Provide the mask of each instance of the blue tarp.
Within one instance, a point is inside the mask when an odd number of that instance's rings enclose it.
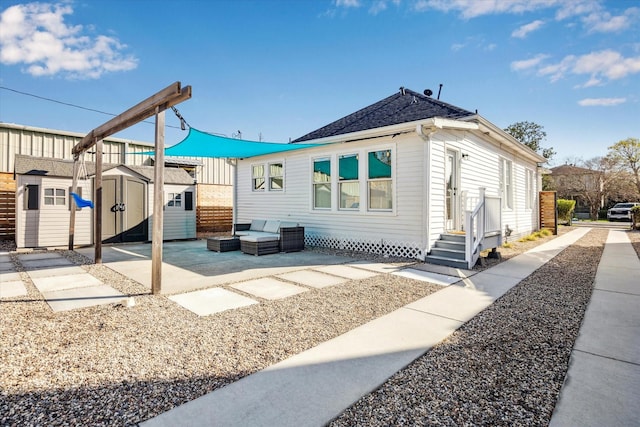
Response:
[[[187,136],[180,142],[172,146],[165,149],[165,156],[172,156],[206,157],[219,158],[245,158],[268,154],[301,149],[320,146],[324,144],[298,144],[276,143],[249,141],[225,137],[211,134],[190,128]],[[151,152],[138,154],[154,154]]]

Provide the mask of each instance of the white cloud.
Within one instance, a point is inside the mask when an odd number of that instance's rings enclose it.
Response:
[[[552,7],[561,4],[563,0],[418,0],[413,7],[418,11],[437,10],[445,12],[456,11],[465,19],[469,19],[484,15],[504,13],[510,13],[514,14],[532,11],[540,9]]]
[[[578,105],[583,106],[615,106],[626,102],[626,98],[587,98],[582,100],[578,101]]]
[[[335,3],[336,7],[354,8],[361,7],[360,0],[335,0]]]
[[[539,54],[534,57],[529,59],[517,61],[513,61],[511,64],[511,69],[515,71],[520,71],[536,67],[545,59],[550,55]]]
[[[573,55],[568,55],[559,62],[552,64],[542,64],[542,60],[548,57],[543,55],[538,55],[532,59],[512,62],[511,69],[517,71],[534,67],[538,67],[537,74],[543,76],[549,76],[550,81],[555,82],[565,77],[569,74],[578,75],[588,75],[590,80],[577,87],[589,87],[604,84],[606,81],[617,80],[636,73],[640,73],[640,56],[626,58],[616,51],[608,49],[579,56]]]
[[[593,32],[618,32],[629,28],[632,24],[640,15],[640,9],[635,7],[625,10],[624,14],[616,16],[612,16],[609,12],[602,10],[593,12],[583,17],[582,20],[588,31]]]
[[[524,25],[517,29],[512,32],[511,36],[518,38],[524,38],[530,33],[539,29],[544,25],[544,21],[540,20],[536,20],[532,22]]]
[[[114,38],[102,35],[93,38],[84,34],[82,25],[71,26],[64,22],[65,15],[73,15],[73,8],[69,5],[42,3],[28,3],[11,6],[0,15],[0,62],[7,65],[15,65],[22,64],[26,66],[26,72],[34,76],[49,76],[59,74],[74,78],[98,78],[106,72],[131,70],[137,67],[137,59],[133,56],[120,53],[127,47]]]

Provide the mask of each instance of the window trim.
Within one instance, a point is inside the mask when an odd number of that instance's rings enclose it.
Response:
[[[333,204],[333,191],[332,186],[334,175],[332,170],[333,164],[332,154],[327,156],[317,157],[311,157],[312,188],[311,201],[311,206],[312,210],[317,211],[331,211]],[[329,191],[329,206],[325,207],[321,207],[316,205],[316,186],[322,186],[326,187],[328,184]],[[316,181],[316,175],[315,164],[320,161],[329,161],[329,181]]]
[[[251,184],[251,192],[266,192],[281,193],[285,191],[286,187],[286,163],[284,159],[252,163],[250,166]],[[282,179],[282,189],[272,187],[272,178],[270,169],[272,165],[276,165],[280,164],[282,168],[282,175],[275,175],[274,178],[281,177]],[[263,176],[254,175],[254,169],[257,167],[262,167]],[[256,179],[262,179],[262,188],[256,188]]]
[[[360,155],[359,151],[354,153],[345,153],[336,155],[338,172],[337,175],[338,196],[337,204],[338,210],[347,211],[359,211],[361,203],[361,197],[360,166]],[[357,184],[357,207],[342,207],[342,184],[351,184],[353,183]],[[356,179],[341,179],[340,172],[340,160],[343,158],[348,158],[350,157],[355,157],[357,164],[356,175]]]
[[[535,197],[534,186],[534,171],[528,168],[525,168],[525,209],[532,210],[534,206]]]
[[[66,188],[57,187],[53,186],[48,186],[43,188],[42,196],[43,198],[42,202],[42,206],[48,208],[54,208],[62,206],[66,208],[67,206],[68,198],[67,200],[68,193]],[[47,195],[47,190],[53,190],[53,195]],[[49,198],[53,203],[50,204],[46,202]],[[61,191],[63,194],[61,195],[57,194]]]
[[[277,161],[273,162],[267,162],[268,187],[268,191],[280,192],[284,191],[285,187],[284,161]],[[282,175],[277,175],[271,176],[271,167],[274,165],[280,165],[282,171]],[[274,188],[272,184],[274,178],[281,178],[282,182],[281,188]]]
[[[396,203],[395,198],[394,184],[395,180],[395,159],[392,148],[381,148],[373,150],[366,150],[366,174],[367,210],[369,212],[393,212]],[[369,159],[369,155],[376,152],[380,152],[382,151],[389,151],[390,160],[389,160],[391,172],[389,177],[384,177],[370,178]],[[391,208],[371,208],[371,189],[370,184],[375,182],[389,182],[391,194],[389,200],[391,204]]]
[[[167,201],[166,206],[173,209],[182,209],[182,192],[167,192]]]
[[[514,210],[514,172],[513,161],[508,159],[504,157],[500,157],[500,179],[501,195],[503,200],[502,205],[503,209]],[[509,170],[509,177],[506,176],[507,169]]]

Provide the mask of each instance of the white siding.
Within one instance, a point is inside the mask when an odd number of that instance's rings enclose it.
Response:
[[[54,178],[37,176],[23,175],[18,177],[16,196],[16,244],[18,248],[49,247],[63,247],[68,245],[70,216],[69,203],[69,189],[72,183],[71,179]],[[85,208],[76,211],[74,245],[90,245],[92,241],[93,210],[89,208]],[[53,206],[44,204],[44,188],[60,188],[66,191],[66,205]],[[27,184],[39,185],[39,210],[25,210],[25,188]],[[92,199],[91,180],[81,180],[77,183],[82,189],[82,198],[87,199]]]
[[[195,186],[165,184],[164,189],[165,195],[164,200],[163,237],[164,240],[187,239],[196,237],[196,195]],[[169,193],[180,193],[182,201],[180,207],[171,206],[167,206]],[[190,211],[185,210],[185,198],[184,193],[188,191],[192,192],[193,196],[193,209]],[[149,221],[149,239],[152,240],[152,221]],[[153,198],[150,203],[151,207],[150,213],[153,213]]]
[[[255,218],[276,219],[298,222],[305,227],[305,233],[381,243],[413,244],[417,247],[423,247],[423,204],[425,188],[424,169],[424,142],[415,135],[392,138],[382,138],[374,143],[368,142],[357,142],[291,152],[284,158],[280,155],[265,156],[240,161],[238,167],[238,199],[237,216],[238,222],[248,222]],[[365,158],[368,151],[392,149],[393,199],[393,211],[377,212],[367,211],[366,188],[362,188],[366,177],[366,169],[361,168],[361,203],[358,211],[340,211],[337,207],[337,184],[332,188],[333,208],[329,211],[312,209],[312,158],[332,156],[332,166],[337,160],[336,155],[358,153],[361,160]],[[282,160],[285,168],[285,190],[277,192],[271,191],[251,191],[251,165],[256,164],[266,164]],[[337,170],[334,166],[334,183]]]

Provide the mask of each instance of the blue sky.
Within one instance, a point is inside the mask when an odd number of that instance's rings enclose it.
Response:
[[[553,164],[605,155],[609,145],[640,133],[640,0],[288,0],[237,1],[93,0],[32,3],[0,0],[0,121],[84,133],[109,120],[110,116],[64,104],[118,114],[177,80],[193,88],[193,98],[176,107],[191,126],[204,131],[234,136],[240,131],[243,139],[287,142],[397,92],[400,85],[420,92],[429,87],[436,96],[442,83],[441,100],[478,113],[502,128],[519,121],[533,121],[543,126],[548,137],[541,145],[557,150]],[[153,142],[154,125],[142,122],[114,136]],[[167,111],[167,145],[179,142],[185,135],[172,111]]]

